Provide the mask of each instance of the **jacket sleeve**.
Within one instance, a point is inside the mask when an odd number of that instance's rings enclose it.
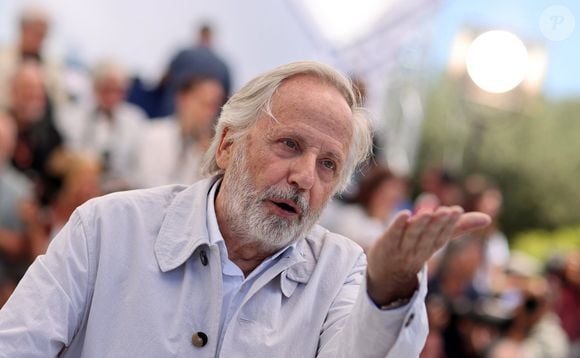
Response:
[[[51,243],[45,255],[40,255],[30,267],[12,295],[0,312],[0,357],[56,357],[72,340],[83,317],[89,294],[89,258],[87,242],[81,219],[78,210]]]
[[[402,307],[390,310],[383,310],[376,306],[367,294],[366,277],[366,258],[361,255],[333,303],[322,329],[317,357],[340,357],[381,358],[418,357],[425,343],[428,332],[428,324],[425,303],[425,296],[427,292],[427,286],[426,267],[418,274],[420,285],[409,303]]]

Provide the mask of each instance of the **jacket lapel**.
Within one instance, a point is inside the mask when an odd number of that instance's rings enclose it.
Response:
[[[162,272],[166,272],[174,269],[183,264],[193,253],[197,247],[203,244],[209,244],[209,235],[207,231],[206,215],[207,207],[207,198],[210,188],[218,177],[213,177],[199,181],[180,192],[176,195],[169,205],[154,247],[156,259]]]

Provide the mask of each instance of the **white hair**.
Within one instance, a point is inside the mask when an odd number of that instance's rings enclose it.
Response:
[[[360,97],[353,89],[351,81],[345,76],[328,65],[312,61],[299,61],[280,66],[253,79],[232,96],[223,107],[216,128],[216,134],[202,161],[201,170],[204,175],[221,175],[225,171],[219,167],[216,161],[217,150],[224,132],[228,130],[226,140],[232,141],[244,137],[262,115],[266,114],[273,118],[272,112],[272,98],[283,82],[295,76],[304,75],[313,76],[334,87],[340,92],[350,107],[352,114],[353,131],[351,145],[344,170],[341,174],[338,190],[344,190],[357,166],[367,160],[372,150],[372,128],[366,110],[360,106]]]
[[[25,7],[21,10],[20,17],[20,24],[37,23],[42,23],[48,26],[50,18],[48,11],[43,7],[35,4],[36,5],[29,5]]]
[[[120,81],[126,86],[129,80],[129,75],[123,66],[117,62],[112,60],[102,60],[93,67],[92,74],[93,83],[98,84],[105,80],[112,78],[116,79]]]

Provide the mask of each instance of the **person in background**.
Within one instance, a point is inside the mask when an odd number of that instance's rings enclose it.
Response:
[[[580,356],[580,251],[576,250],[563,254],[554,256],[549,260],[547,265],[548,277],[551,289],[554,294],[554,310],[558,315],[571,344],[571,348],[570,357],[576,357]]]
[[[162,115],[170,114],[174,112],[176,103],[174,101],[175,96],[184,83],[193,77],[210,77],[219,81],[224,92],[223,102],[230,95],[231,87],[231,77],[229,68],[225,62],[215,51],[213,47],[213,42],[214,32],[211,26],[207,23],[201,25],[197,31],[197,41],[195,46],[186,48],[179,51],[171,60],[165,77],[162,82],[167,86],[162,105]]]
[[[210,77],[192,77],[180,87],[176,97],[176,111],[174,115],[149,122],[142,134],[141,144],[135,175],[139,181],[139,186],[146,187],[176,183],[190,184],[201,178],[200,173],[201,158],[207,149],[214,135],[214,124],[225,94],[220,82]]]
[[[51,163],[66,151],[61,134],[55,124],[54,113],[48,105],[48,101],[44,86],[43,74],[38,64],[33,61],[24,61],[16,70],[11,79],[10,85],[11,99],[8,111],[15,121],[17,129],[17,136],[12,159],[12,165],[34,182],[36,194],[41,204],[45,205],[51,200],[54,193],[59,184],[59,178],[51,171]]]
[[[28,234],[32,232],[33,228],[28,226],[22,214],[26,206],[35,206],[33,186],[29,179],[12,167],[10,161],[16,140],[16,127],[14,121],[7,114],[0,112],[0,308],[7,298],[6,294],[10,292],[24,273]]]
[[[415,211],[431,210],[435,210],[441,203],[440,197],[443,185],[443,179],[442,181],[444,170],[438,165],[430,164],[421,171],[418,184],[419,188],[418,187],[419,192],[415,201]]]
[[[514,288],[520,292],[520,299],[515,311],[514,316],[506,334],[506,338],[519,343],[525,353],[525,357],[552,358],[568,358],[570,343],[557,315],[552,309],[554,297],[547,280],[540,275],[541,266],[535,259],[523,253],[515,252],[511,257],[506,269],[508,287]]]
[[[478,298],[477,294],[473,287],[473,278],[481,262],[483,254],[481,249],[482,245],[480,238],[469,235],[458,240],[452,241],[439,253],[437,271],[431,275],[429,283],[429,294],[427,298],[428,307],[432,316],[438,318],[433,323],[433,329],[429,334],[443,340],[443,349],[446,357],[463,357],[473,351],[470,340],[461,329],[465,325],[470,325],[471,320],[465,320],[465,314]]]
[[[9,298],[13,291],[16,286],[14,282],[8,278],[3,266],[2,268],[0,265],[0,309],[2,308],[5,303]]]
[[[119,64],[111,61],[104,61],[97,64],[93,71],[93,83],[95,104],[91,108],[75,107],[68,108],[59,117],[59,126],[70,148],[77,152],[83,152],[98,157],[102,163],[102,187],[105,192],[124,190],[136,187],[135,173],[139,152],[139,143],[146,120],[146,115],[141,109],[125,101],[128,79],[126,72]]]
[[[0,247],[4,248],[3,252],[6,251],[18,253],[20,251],[18,248],[20,240],[14,242],[10,237],[7,232],[18,233],[22,232],[24,228],[19,214],[18,209],[22,201],[34,199],[32,184],[28,178],[13,168],[10,162],[15,145],[16,139],[16,127],[12,119],[7,114],[0,112],[0,214],[0,227],[2,231],[0,242]]]
[[[342,208],[334,208],[332,212],[325,212],[321,218],[322,225],[327,227],[331,230],[352,239],[366,251],[378,240],[395,215],[401,210],[401,206],[407,198],[407,183],[405,179],[394,175],[387,169],[379,165],[374,165],[366,170],[359,178],[357,193],[353,204],[339,204],[338,201],[335,205],[342,205]]]
[[[483,212],[490,216],[492,223],[482,231],[477,233],[473,233],[473,235],[479,235],[483,241],[483,245],[484,255],[482,263],[474,279],[474,287],[482,294],[493,294],[502,290],[505,283],[504,272],[510,258],[510,251],[507,238],[500,228],[499,221],[503,203],[503,196],[499,188],[491,183],[488,179],[480,175],[473,175],[468,177],[465,184],[468,200],[466,207],[470,210]]]
[[[447,301],[440,295],[432,295],[428,294],[426,298],[426,304],[429,328],[429,331],[425,345],[420,355],[420,358],[446,358],[445,351],[443,332],[450,322],[451,314]]]
[[[450,172],[444,171],[441,178],[441,185],[438,196],[440,205],[447,206],[451,206],[455,205],[464,206],[466,205],[466,194],[465,189],[462,182],[460,178]]]
[[[532,358],[534,357],[527,356],[520,343],[518,343],[508,339],[500,339],[489,347],[489,348],[485,354],[484,358]]]
[[[49,16],[46,10],[38,6],[27,6],[22,11],[19,21],[19,42],[14,46],[6,47],[0,51],[0,107],[8,108],[11,100],[10,85],[11,76],[24,61],[34,61],[39,67],[45,80],[46,90],[50,100],[49,107],[60,107],[66,105],[68,101],[67,94],[63,82],[63,74],[61,62],[47,56],[44,52],[44,47],[47,34],[50,28],[50,21]]]
[[[432,210],[440,205],[450,206],[455,205],[464,206],[466,197],[462,182],[458,177],[449,171],[438,165],[433,164],[428,166],[423,170],[419,179],[420,192],[415,202],[415,210],[420,211],[424,209],[428,210]]]
[[[44,253],[50,240],[55,237],[69,219],[75,209],[90,199],[103,195],[102,186],[102,164],[98,158],[87,153],[72,153],[59,164],[58,170],[62,178],[62,185],[57,194],[53,203],[45,209],[42,220],[45,227],[47,240],[43,242],[38,242],[32,247],[34,255],[39,255]]]

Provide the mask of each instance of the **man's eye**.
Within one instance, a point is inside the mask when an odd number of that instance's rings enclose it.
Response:
[[[336,168],[336,165],[334,161],[330,160],[324,160],[323,159],[322,164],[326,169],[333,170],[333,172]]]
[[[293,140],[288,139],[284,139],[283,142],[288,148],[293,149],[293,150],[298,149],[298,144]]]

